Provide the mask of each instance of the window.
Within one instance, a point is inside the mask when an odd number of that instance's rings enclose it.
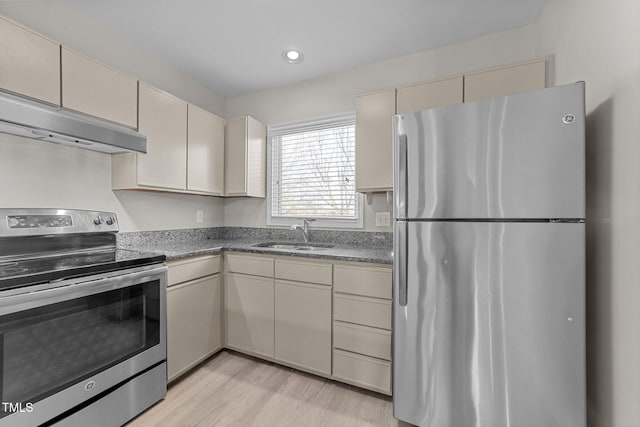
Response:
[[[286,225],[297,223],[299,218],[315,218],[314,227],[362,227],[361,198],[355,190],[355,116],[351,114],[319,120],[269,127],[269,157],[270,175],[267,223],[271,225]]]

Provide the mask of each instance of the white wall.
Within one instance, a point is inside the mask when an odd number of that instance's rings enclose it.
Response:
[[[106,154],[48,143],[0,133],[0,207],[11,208],[27,207],[83,209],[113,211],[118,215],[121,231],[132,231],[223,226],[224,202],[221,198],[163,193],[130,191],[112,192],[111,187],[111,157]],[[196,210],[204,211],[204,223],[196,223]]]
[[[166,193],[111,191],[111,161],[108,155],[0,134],[0,207],[52,207],[115,211],[119,218],[121,231],[131,231],[222,226],[224,219],[224,200],[212,197],[179,195]],[[95,25],[56,0],[0,2],[0,14],[67,46],[217,114],[224,115],[224,99],[177,70],[156,60],[108,30]],[[197,209],[204,211],[204,223],[195,223]]]
[[[230,117],[249,114],[268,125],[276,124],[351,111],[355,111],[355,96],[360,93],[445,76],[531,59],[534,55],[533,31],[530,26],[520,29],[487,36],[467,42],[376,63],[332,75],[295,84],[226,99],[226,115]]]
[[[157,60],[133,44],[120,37],[109,29],[96,24],[58,0],[31,0],[27,1],[0,1],[0,14],[5,16],[55,41],[159,88],[202,108],[224,117],[224,99],[215,93],[178,70]]]
[[[378,63],[319,79],[228,99],[226,105],[228,116],[250,114],[268,124],[273,124],[354,110],[354,94],[366,91],[539,57],[553,56],[555,70],[551,78],[557,85],[584,79],[587,89],[587,269],[588,407],[589,427],[639,427],[640,421],[640,272],[640,101],[640,3],[635,0],[618,0],[613,3],[594,0],[548,0],[536,23],[526,28],[498,34],[440,49]],[[225,204],[225,222],[231,225],[246,225],[263,219],[265,207],[261,202],[236,200]],[[365,229],[373,229],[372,213],[387,206],[367,207]],[[378,195],[374,203],[383,201]]]
[[[596,0],[548,0],[535,28],[536,55],[555,54],[557,84],[585,80],[587,93],[587,278],[588,313],[587,320],[588,360],[588,409],[590,426],[607,427],[640,427],[640,221],[640,85],[640,3],[636,0],[618,0],[611,2]]]
[[[373,64],[331,76],[224,100],[170,67],[162,65],[105,29],[94,27],[56,0],[0,2],[0,12],[68,45],[216,113],[229,116],[251,114],[269,125],[354,110],[354,94],[548,55],[555,56],[555,81],[560,84],[581,80],[587,81],[587,137],[588,381],[589,425],[593,427],[640,427],[640,287],[640,189],[640,45],[640,3],[635,0],[617,0],[613,3],[596,0],[548,0],[537,22],[531,26],[440,49]],[[205,226],[228,225],[249,226],[265,225],[265,203],[258,199],[221,199],[158,193],[111,192],[109,157],[98,153],[50,145],[0,134],[0,206],[93,208],[118,211],[124,230],[195,227],[195,209],[205,210]],[[374,231],[373,212],[391,210],[382,196],[375,196],[373,205],[366,209],[365,228]]]
[[[456,45],[376,63],[329,76],[299,83],[227,99],[226,110],[228,117],[250,114],[268,125],[313,118],[355,110],[355,96],[360,93],[425,80],[477,70],[530,59],[534,57],[533,31],[531,26],[516,30],[492,35]],[[238,199],[225,204],[225,224],[236,226],[265,226],[265,201]],[[392,205],[386,202],[386,194],[375,194],[371,205],[364,204],[364,229],[368,231],[391,231],[392,227],[375,227],[375,212],[392,212]]]

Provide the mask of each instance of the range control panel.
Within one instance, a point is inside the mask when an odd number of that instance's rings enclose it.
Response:
[[[72,217],[68,215],[7,215],[8,228],[38,228],[61,227],[72,227],[73,225]]]
[[[75,234],[101,232],[118,232],[118,226],[116,213],[109,212],[57,209],[35,209],[0,209],[0,237],[7,236],[47,235],[52,234]]]

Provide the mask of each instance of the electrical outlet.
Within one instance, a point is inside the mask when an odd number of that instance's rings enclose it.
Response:
[[[380,227],[385,226],[390,226],[390,212],[376,212],[376,226]]]
[[[204,221],[204,212],[200,210],[197,210],[196,213],[196,222],[199,223],[203,223]]]

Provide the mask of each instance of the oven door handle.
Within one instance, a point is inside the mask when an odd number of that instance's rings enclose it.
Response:
[[[163,265],[151,267],[145,267],[132,270],[115,276],[113,272],[92,276],[66,280],[58,282],[51,282],[44,287],[30,292],[28,287],[24,288],[25,292],[3,296],[0,291],[0,316],[83,297],[128,287],[143,283],[159,280],[161,289],[166,289],[166,277],[167,267]]]

